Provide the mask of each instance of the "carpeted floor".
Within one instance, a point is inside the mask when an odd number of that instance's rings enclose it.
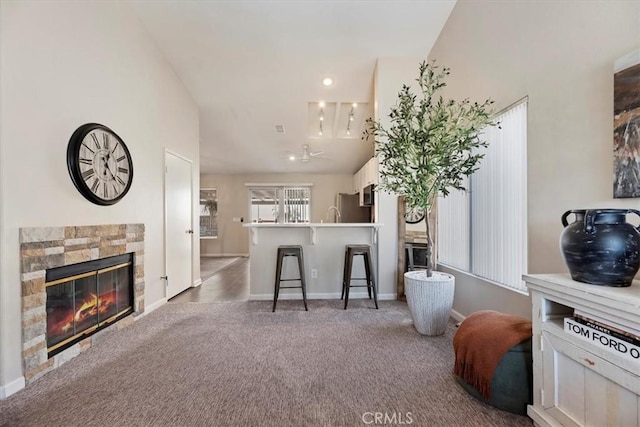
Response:
[[[379,310],[372,309],[369,300],[352,300],[347,311],[340,309],[340,301],[311,301],[306,313],[300,301],[280,301],[277,313],[271,313],[271,301],[195,304],[168,304],[121,330],[103,332],[95,346],[21,391],[0,403],[0,426],[278,426],[363,426],[372,416],[367,413],[382,412],[417,426],[532,426],[530,419],[499,411],[470,397],[453,379],[452,322],[444,337],[423,337],[414,330],[405,304],[397,301],[381,301]]]
[[[203,282],[217,273],[233,264],[238,261],[242,259],[241,257],[201,257],[200,260],[201,279]]]

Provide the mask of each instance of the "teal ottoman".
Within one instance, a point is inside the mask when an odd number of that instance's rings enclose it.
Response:
[[[490,310],[482,310],[471,314],[460,324],[453,338],[455,358],[454,372],[456,379],[466,391],[479,400],[499,409],[517,414],[526,415],[528,405],[532,403],[533,388],[532,347],[532,321],[519,316]]]
[[[485,400],[478,391],[461,378],[456,376],[457,381],[467,392],[479,400],[501,410],[526,416],[527,405],[532,404],[533,392],[531,337],[528,340],[511,348],[503,357],[495,370],[491,383],[491,396],[490,400]]]

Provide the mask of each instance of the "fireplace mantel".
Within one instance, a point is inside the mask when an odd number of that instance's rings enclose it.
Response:
[[[46,302],[45,275],[47,269],[129,253],[135,253],[134,280],[134,317],[144,313],[144,224],[114,224],[109,225],[20,228],[20,250],[22,301],[22,349],[24,377],[28,384],[90,347],[95,336],[89,337],[50,358],[47,357],[46,336]],[[130,316],[130,321],[123,320],[112,326],[116,328],[126,326],[134,319]]]

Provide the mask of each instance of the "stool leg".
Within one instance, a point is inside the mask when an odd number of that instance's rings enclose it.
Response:
[[[347,254],[346,261],[346,266],[345,289],[345,303],[344,308],[346,311],[348,302],[352,270],[353,254],[350,249]]]
[[[347,255],[348,251],[345,249],[344,263],[343,272],[342,289],[341,296],[341,300],[344,299],[347,278],[346,274],[347,264]]]
[[[277,257],[276,272],[275,277],[274,294],[273,307],[272,312],[275,312],[279,291],[281,275],[281,271],[283,260],[282,252],[278,251]]]
[[[364,253],[365,264],[365,268],[367,281],[367,289],[373,292],[374,301],[376,310],[377,308],[378,310],[377,292],[374,275],[373,274],[373,268],[369,250]]]
[[[367,252],[363,253],[363,262],[365,269],[365,275],[367,283],[367,290],[369,299],[371,299],[372,295],[370,283],[371,274],[368,262],[369,258]]]
[[[303,255],[301,251],[298,257],[298,265],[301,283],[304,307],[305,307],[305,311],[308,311],[307,305],[306,292],[305,272],[304,268],[304,264]]]

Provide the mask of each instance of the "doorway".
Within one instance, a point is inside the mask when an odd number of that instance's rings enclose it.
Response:
[[[166,294],[167,300],[189,288],[192,284],[193,223],[192,208],[193,204],[192,183],[192,162],[187,159],[165,149],[165,275],[167,283]]]

